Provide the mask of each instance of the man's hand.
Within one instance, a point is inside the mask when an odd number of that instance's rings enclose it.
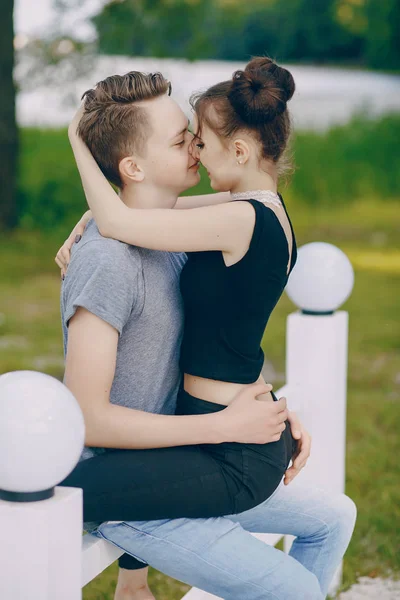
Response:
[[[295,412],[289,411],[288,419],[290,424],[292,436],[297,440],[297,449],[292,458],[292,466],[286,471],[284,479],[284,484],[287,485],[294,479],[305,465],[310,455],[311,443],[311,436],[304,428]]]
[[[242,390],[235,398],[227,408],[215,414],[219,420],[224,439],[222,441],[263,444],[279,440],[281,435],[285,428],[285,421],[288,417],[288,412],[284,398],[274,402],[257,400],[256,397],[271,391],[273,387],[269,384],[252,384]]]

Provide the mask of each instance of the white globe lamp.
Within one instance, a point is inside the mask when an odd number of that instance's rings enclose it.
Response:
[[[326,315],[331,314],[341,306],[350,295],[354,284],[354,271],[349,259],[343,251],[331,244],[323,242],[312,242],[299,247],[297,262],[290,276],[286,287],[286,291],[290,299],[301,309],[302,313],[312,315]]]
[[[48,375],[32,371],[16,371],[0,375],[0,499],[15,502],[29,502],[47,499],[54,495],[54,486],[68,476],[77,463],[84,445],[85,431],[83,415],[79,405],[72,393],[58,380]]]

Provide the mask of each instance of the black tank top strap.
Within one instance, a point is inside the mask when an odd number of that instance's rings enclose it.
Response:
[[[278,191],[278,195],[281,201],[290,226],[291,231],[292,235],[292,247],[291,262],[289,274],[291,272],[297,260],[297,245],[294,231],[291,220],[289,215],[284,201],[283,198],[279,192]]]

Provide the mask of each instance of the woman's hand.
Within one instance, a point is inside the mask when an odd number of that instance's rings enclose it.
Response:
[[[84,102],[82,102],[79,107],[77,111],[73,117],[70,124],[68,128],[68,135],[69,137],[77,135],[77,131],[78,125],[84,112]]]
[[[292,458],[292,466],[287,469],[284,478],[284,485],[288,485],[298,474],[305,465],[310,455],[311,443],[311,436],[303,427],[296,413],[292,411],[288,411],[288,422],[289,420],[292,435],[297,441],[297,449]]]
[[[77,224],[72,231],[70,235],[61,247],[56,255],[55,260],[56,264],[60,267],[61,271],[61,276],[64,280],[66,272],[70,259],[70,255],[71,249],[74,243],[78,243],[83,235],[85,229],[88,222],[93,216],[90,210],[85,213]]]

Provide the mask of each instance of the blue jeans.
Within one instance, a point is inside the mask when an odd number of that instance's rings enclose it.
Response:
[[[287,486],[283,486],[283,480],[269,498],[257,506],[240,514],[209,518],[184,518],[149,521],[131,521],[116,523],[103,523],[95,530],[94,534],[112,543],[138,559],[174,578],[227,600],[321,600],[325,597],[334,574],[341,561],[350,541],[356,521],[356,506],[350,498],[343,494],[332,494],[304,483],[298,477]],[[296,537],[288,555],[252,536],[248,532],[290,534]]]

